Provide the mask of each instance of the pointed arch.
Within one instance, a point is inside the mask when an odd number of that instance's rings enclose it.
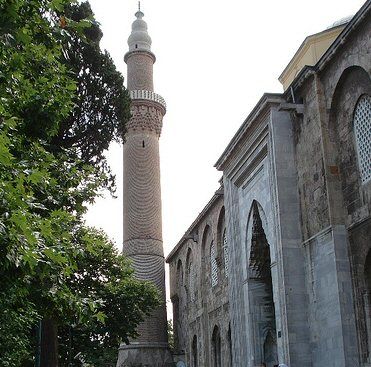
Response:
[[[223,205],[220,210],[218,218],[217,231],[218,254],[218,257],[223,259],[222,264],[223,262],[225,276],[228,277],[229,269],[229,249],[226,232],[225,215],[225,208]]]
[[[256,200],[253,200],[249,214],[246,241],[247,267],[246,272],[248,280],[248,296],[247,300],[249,304],[250,314],[250,329],[251,335],[254,335],[253,346],[254,355],[253,357],[255,361],[263,362],[270,366],[277,363],[277,342],[275,337],[276,331],[276,325],[275,310],[273,298],[273,288],[271,268],[271,247],[267,237],[268,230],[267,220],[262,207]]]
[[[367,152],[370,142],[367,138],[367,132],[370,128],[369,121],[360,121],[362,126],[357,126],[359,122],[355,121],[359,112],[360,105],[365,103],[371,94],[371,79],[368,68],[354,65],[339,71],[339,77],[328,105],[330,110],[328,126],[329,136],[329,156],[338,168],[339,175],[333,175],[333,179],[329,181],[333,195],[336,199],[333,203],[333,211],[334,221],[345,222],[350,218],[357,217],[359,208],[366,204],[367,197],[364,193],[369,190],[371,183],[368,179],[370,162]],[[355,230],[348,230],[350,242],[349,246],[351,266],[351,273],[354,289],[355,315],[357,326],[357,334],[362,364],[366,363],[371,356],[370,351],[371,339],[367,340],[369,331],[371,327],[367,326],[366,308],[370,299],[365,291],[364,282],[364,263],[370,248],[369,235],[370,227],[366,223],[365,227],[359,227]],[[363,112],[368,112],[368,106],[367,111],[363,108]]]
[[[358,169],[361,183],[363,184],[367,182],[371,179],[371,166],[370,155],[368,151],[370,148],[370,126],[371,104],[371,79],[369,74],[366,70],[359,66],[352,66],[345,69],[340,76],[333,93],[330,104],[329,129],[329,134],[334,161],[340,162],[340,172],[347,172],[346,167],[354,167]],[[353,145],[354,154],[344,147]],[[352,177],[344,177],[343,181],[348,181]],[[347,202],[347,195],[345,195],[345,202]]]
[[[195,266],[193,258],[192,249],[188,248],[186,259],[186,285],[187,293],[188,297],[191,302],[195,301],[196,297],[196,273]]]
[[[229,322],[227,338],[228,344],[229,362],[229,366],[233,367],[233,357],[232,342],[231,325]]]
[[[198,342],[197,337],[195,334],[192,340],[191,351],[191,367],[198,367]]]
[[[208,251],[207,247],[209,246],[212,238],[211,227],[207,224],[204,229],[202,233],[201,249],[201,253],[202,259],[204,259]]]
[[[184,284],[184,278],[183,267],[181,259],[179,259],[177,263],[177,267],[176,276],[177,287],[178,291]]]
[[[212,366],[215,367],[222,367],[221,360],[222,362],[221,353],[221,339],[220,330],[218,326],[216,325],[213,330],[211,343],[212,349]]]
[[[219,212],[217,224],[217,235],[218,251],[218,255],[220,255],[222,251],[223,240],[222,239],[225,227],[225,210],[224,206],[222,206]]]
[[[252,209],[251,238],[249,260],[249,270],[250,276],[264,278],[270,275],[270,265],[271,261],[270,252],[270,248],[264,231],[263,224],[259,210],[258,204],[255,200],[252,205]]]

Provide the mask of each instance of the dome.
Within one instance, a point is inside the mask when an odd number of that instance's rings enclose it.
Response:
[[[351,16],[344,17],[336,21],[325,29],[330,29],[334,27],[336,27],[347,24],[351,19],[352,19],[353,15],[349,15]]]
[[[147,23],[143,19],[144,13],[139,10],[134,14],[137,18],[132,24],[132,31],[128,39],[129,51],[140,50],[145,50],[150,51],[152,42],[150,37],[147,31]]]

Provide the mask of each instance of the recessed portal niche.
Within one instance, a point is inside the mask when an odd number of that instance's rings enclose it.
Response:
[[[254,338],[254,351],[256,363],[265,363],[267,367],[272,367],[278,363],[277,349],[276,326],[275,311],[273,297],[273,292],[271,266],[270,247],[262,224],[262,220],[259,211],[258,203],[254,201],[252,206],[252,210],[250,222],[251,239],[250,250],[248,276],[248,292],[252,326]]]

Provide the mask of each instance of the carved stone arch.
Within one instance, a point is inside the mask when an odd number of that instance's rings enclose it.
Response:
[[[247,235],[246,239],[247,241],[251,240],[252,229],[252,225],[254,210],[259,214],[264,232],[265,232],[267,236],[269,232],[268,227],[268,220],[264,210],[260,203],[256,200],[254,199],[251,204],[247,222]]]
[[[187,251],[186,260],[186,270],[185,268],[186,276],[186,281],[185,279],[186,285],[187,295],[188,301],[192,301],[191,302],[195,301],[196,297],[197,287],[196,267],[193,255],[192,249],[189,247]]]
[[[222,367],[221,345],[221,333],[219,325],[215,325],[211,336],[211,366],[214,367]]]
[[[353,129],[353,119],[356,105],[362,95],[366,94],[371,95],[371,79],[369,74],[365,69],[358,66],[351,66],[344,70],[340,76],[333,92],[332,96],[329,100],[329,136],[331,143],[333,143],[335,147],[342,148],[339,144],[341,144],[340,130],[342,132],[341,136],[344,136],[344,132],[350,134],[353,144],[354,142]],[[356,156],[355,155],[354,143],[352,152],[347,152],[348,155]],[[340,152],[340,157],[337,158],[341,160],[341,152],[336,149],[334,152],[337,156]]]
[[[191,261],[193,257],[193,255],[191,247],[188,247],[186,254],[186,267],[188,267],[190,259]]]
[[[248,220],[246,241],[247,247],[247,255],[248,257],[247,262],[249,270],[248,277],[260,276],[257,273],[260,267],[267,268],[269,264],[262,264],[263,259],[271,259],[270,248],[266,235],[268,232],[268,228],[267,219],[263,209],[259,203],[255,200],[253,200],[250,211]]]
[[[225,228],[225,209],[223,204],[219,212],[217,226],[217,234],[216,238],[217,242],[217,256],[221,258],[222,254],[223,244],[223,236]]]
[[[203,264],[205,259],[206,254],[208,254],[209,250],[208,246],[210,246],[210,243],[213,237],[212,234],[211,226],[208,224],[206,224],[202,232],[202,234],[201,239],[202,237],[201,244],[201,257]]]
[[[247,289],[248,293],[247,300],[249,307],[249,322],[248,324],[249,332],[252,337],[251,349],[252,357],[255,364],[264,363],[270,367],[277,364],[277,341],[275,337],[267,337],[270,330],[275,336],[276,330],[276,323],[275,310],[273,298],[273,288],[271,268],[271,248],[266,235],[268,232],[268,225],[266,216],[260,204],[255,200],[253,200],[249,214],[247,229],[246,243],[247,263]]]
[[[227,338],[228,354],[228,358],[229,366],[232,367],[233,365],[233,352],[232,339],[231,324],[229,321],[228,325]]]
[[[356,70],[362,71],[363,72],[365,77],[369,79],[371,78],[371,77],[368,71],[369,65],[366,64],[367,61],[365,57],[365,62],[358,62],[357,64],[351,63],[351,60],[345,64],[344,64],[342,68],[338,68],[336,72],[336,76],[333,78],[337,80],[334,84],[335,87],[334,87],[332,95],[327,101],[327,106],[328,110],[331,110],[337,93],[345,78],[348,74],[353,72]]]
[[[225,213],[225,209],[224,204],[220,210],[218,218],[217,231],[218,254],[218,263],[219,267],[224,268],[224,274],[228,279],[229,271],[230,257],[229,244],[227,239],[226,226]]]
[[[271,328],[270,328],[266,330],[264,337],[263,354],[266,365],[275,365],[278,359],[277,350],[277,339],[275,330]]]
[[[333,212],[336,213],[336,219],[341,223],[354,222],[359,216],[358,209],[367,204],[367,196],[371,195],[371,187],[370,182],[364,184],[361,178],[354,122],[355,112],[360,99],[366,95],[371,96],[371,78],[368,69],[357,65],[353,65],[343,70],[336,84],[331,100],[329,115],[329,127],[330,155],[338,170],[337,181],[335,176],[332,191],[335,198],[334,202],[337,206]],[[349,231],[349,247],[352,279],[354,290],[355,315],[357,327],[358,340],[362,363],[371,360],[370,349],[371,344],[368,340],[369,331],[367,314],[369,298],[365,296],[364,271],[364,262],[370,249],[369,232],[370,224],[366,223]]]
[[[177,263],[176,274],[176,294],[172,297],[173,311],[173,318],[174,340],[174,346],[176,351],[181,351],[184,347],[184,332],[183,334],[184,326],[184,318],[182,317],[186,303],[187,291],[184,283],[185,277],[182,260],[178,259]]]
[[[199,360],[198,353],[199,355],[198,346],[198,340],[197,335],[194,335],[192,340],[191,349],[191,367],[199,367],[198,358]]]
[[[181,259],[178,259],[177,265],[176,276],[177,289],[179,290],[184,284],[184,276],[183,267]]]

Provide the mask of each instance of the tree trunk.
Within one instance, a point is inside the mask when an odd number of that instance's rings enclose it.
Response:
[[[41,346],[41,360],[40,367],[58,367],[58,352],[57,329],[57,325],[56,321],[51,318],[47,318],[42,321]]]

